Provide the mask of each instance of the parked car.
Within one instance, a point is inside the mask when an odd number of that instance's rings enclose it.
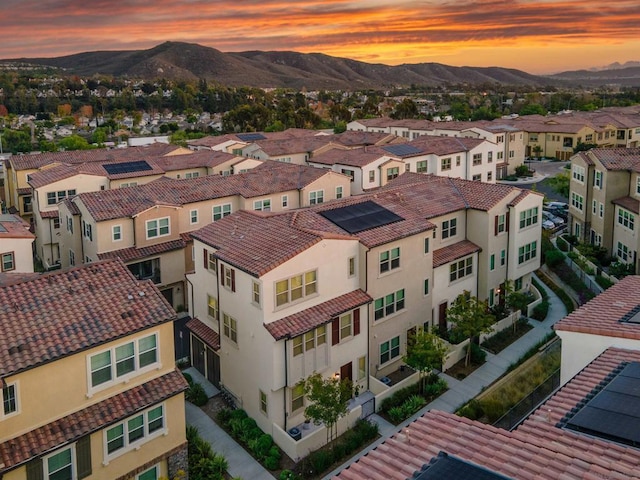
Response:
[[[552,230],[556,228],[556,226],[552,221],[548,220],[543,220],[542,223],[542,228],[546,230]]]
[[[543,212],[545,211],[550,213],[554,216],[562,218],[566,221],[568,217],[568,204],[561,202],[551,202],[543,205]]]
[[[566,210],[568,211],[569,206],[568,204],[564,202],[553,201],[551,202],[545,203],[543,208],[556,209]]]
[[[542,214],[544,220],[550,221],[556,226],[561,226],[565,224],[565,220],[564,219],[560,217],[555,215],[549,211],[543,209]]]

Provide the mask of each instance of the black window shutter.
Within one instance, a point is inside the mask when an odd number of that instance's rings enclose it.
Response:
[[[208,253],[207,249],[203,249],[203,257],[204,255],[203,265],[205,269],[208,269]]]
[[[76,451],[77,465],[78,479],[86,478],[92,474],[91,449],[90,435],[86,435],[76,442]]]
[[[497,215],[495,216],[494,229],[494,235],[498,236],[498,229],[499,219],[499,215]]]
[[[235,269],[231,269],[231,288],[232,292],[235,292]]]
[[[224,285],[224,276],[225,274],[224,269],[224,265],[220,264],[220,284],[223,285]]]
[[[44,480],[43,467],[41,458],[35,458],[26,464],[26,480]]]
[[[354,332],[354,336],[359,334],[360,332],[360,309],[358,308],[353,311]]]
[[[505,231],[509,232],[509,222],[510,216],[508,212],[505,216]]]
[[[335,345],[339,343],[339,332],[340,328],[339,323],[339,319],[335,317],[332,321],[331,329],[332,333],[332,345]]]

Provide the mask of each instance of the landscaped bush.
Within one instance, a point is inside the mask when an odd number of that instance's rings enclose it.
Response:
[[[596,275],[595,278],[596,282],[604,289],[607,289],[613,285],[613,282],[601,275]]]
[[[603,247],[585,243],[577,244],[577,250],[586,258],[594,263],[602,265],[607,256],[607,249]]]
[[[471,344],[470,363],[476,365],[481,365],[485,362],[487,353],[478,345],[472,342]]]
[[[529,168],[525,165],[518,165],[515,169],[515,175],[518,177],[523,177],[528,175],[529,173]]]
[[[427,403],[425,398],[417,395],[414,395],[408,399],[400,406],[395,407],[391,408],[388,412],[389,417],[393,423],[397,424],[401,422],[415,413]]]
[[[384,399],[381,405],[380,413],[388,417],[394,423],[399,423],[412,415],[430,401],[446,391],[448,387],[446,381],[440,378],[435,373],[425,379],[424,395],[419,395],[419,385],[415,384],[397,391],[391,396]]]
[[[202,406],[206,404],[208,400],[208,398],[203,386],[200,384],[192,381],[185,395],[186,400],[192,403],[197,406]]]
[[[193,480],[222,480],[228,468],[228,463],[223,456],[215,453],[208,442],[201,438],[196,428],[192,426],[188,426],[186,435],[188,444],[188,454],[189,478]]]
[[[549,308],[549,304],[548,300],[544,299],[540,304],[536,305],[533,309],[531,317],[536,320],[541,321],[545,320],[548,313]]]
[[[561,251],[566,252],[569,250],[569,245],[562,237],[558,237],[556,240],[556,244],[557,248]]]
[[[609,273],[619,279],[620,279],[628,275],[632,275],[634,272],[634,265],[616,261],[612,263],[609,267]]]
[[[515,328],[515,332],[513,327],[506,328],[487,339],[481,344],[483,348],[495,354],[498,353],[505,348],[515,340],[525,333],[531,328],[526,318],[522,317],[516,321]]]
[[[553,249],[555,250],[550,250],[546,252],[545,258],[545,262],[548,267],[553,268],[562,263],[563,263],[565,256],[561,251]],[[570,251],[569,255],[572,253]]]
[[[463,416],[472,420],[476,420],[484,416],[484,412],[480,404],[477,400],[473,399],[466,404],[462,407],[456,412],[459,416]]]

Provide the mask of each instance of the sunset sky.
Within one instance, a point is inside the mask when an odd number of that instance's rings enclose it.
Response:
[[[295,0],[290,2],[272,0],[0,0],[0,58],[49,57],[99,50],[130,50],[151,48],[165,41],[184,41],[212,47],[224,52],[254,50],[292,50],[305,53],[317,52],[369,62],[393,65],[405,63],[435,62],[458,66],[497,66],[515,68],[532,73],[546,73],[608,65],[613,62],[640,61],[640,0],[463,0]]]

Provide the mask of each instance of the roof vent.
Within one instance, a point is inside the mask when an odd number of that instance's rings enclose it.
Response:
[[[138,294],[140,297],[144,297],[145,296],[145,292],[143,291],[139,291]]]
[[[132,296],[134,295],[128,294],[127,297],[129,300],[133,300],[134,297]]]

